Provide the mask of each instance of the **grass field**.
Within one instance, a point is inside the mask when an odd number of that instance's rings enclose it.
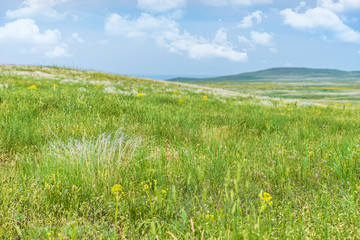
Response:
[[[146,80],[109,74],[50,67],[3,66],[1,68],[0,93],[0,239],[356,239],[360,234],[359,210],[360,190],[360,105],[355,101],[330,102],[314,105],[269,98],[265,100],[250,92],[248,97],[235,92],[183,84]]]
[[[273,68],[264,70],[234,75],[224,76],[209,78],[185,78],[181,77],[172,79],[169,81],[195,83],[199,85],[224,89],[238,93],[244,96],[254,96],[265,98],[280,98],[291,102],[298,101],[309,104],[317,103],[318,104],[346,104],[351,103],[355,104],[360,102],[360,72],[348,72],[336,70],[326,69],[296,68]]]
[[[205,86],[225,89],[231,91],[237,92],[245,95],[254,96],[254,95],[263,97],[278,98],[295,101],[299,100],[303,102],[317,103],[321,104],[325,103],[326,104],[331,103],[336,104],[346,104],[350,103],[355,104],[360,102],[360,90],[359,79],[355,81],[333,81],[325,82],[314,79],[313,81],[302,81],[301,79],[289,81],[275,82],[260,82],[262,81],[254,82],[205,82],[200,84],[201,86]]]

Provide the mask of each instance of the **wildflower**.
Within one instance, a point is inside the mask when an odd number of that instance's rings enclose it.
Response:
[[[203,96],[203,101],[207,101],[208,99],[208,97],[207,96]]]
[[[175,93],[176,93],[180,92],[177,90],[172,91]]]
[[[122,192],[122,186],[119,184],[115,184],[117,185],[114,185],[111,189],[112,192],[117,195],[120,193],[118,192]]]
[[[135,96],[138,97],[144,97],[144,94],[143,93],[139,93]]]
[[[260,194],[258,195],[262,202],[261,206],[260,211],[262,211],[262,212],[266,210],[267,206],[271,206],[273,205],[273,201],[271,201],[272,197],[269,193],[265,192],[260,192],[262,193],[258,193]]]
[[[57,84],[53,84],[54,87],[57,87],[59,85]]]
[[[260,199],[267,202],[271,200],[272,198],[272,196],[268,193],[264,192],[261,194],[260,192],[259,197]]]
[[[162,193],[165,194],[166,194],[167,191],[166,190],[162,190]]]
[[[180,105],[184,103],[184,100],[182,99],[181,98],[178,102]]]
[[[33,85],[27,88],[30,90],[36,90],[37,88],[37,86],[35,85]]]

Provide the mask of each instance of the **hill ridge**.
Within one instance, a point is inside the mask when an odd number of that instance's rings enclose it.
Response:
[[[345,71],[341,70],[324,68],[325,69],[319,68],[293,67],[275,67],[272,68],[250,72],[248,72],[237,74],[221,76],[206,78],[190,78],[180,77],[169,79],[166,81],[177,82],[209,82],[228,81],[232,81],[236,82],[241,81],[260,81],[277,80],[281,81],[286,80],[293,80],[296,78],[301,78],[304,80],[309,80],[314,78],[319,79],[323,78],[329,81],[337,79],[340,77],[348,79],[358,78],[360,81],[360,71]]]

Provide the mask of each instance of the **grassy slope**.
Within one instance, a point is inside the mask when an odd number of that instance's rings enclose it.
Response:
[[[2,71],[0,91],[0,150],[2,159],[0,189],[0,238],[54,239],[125,238],[134,239],[157,238],[199,239],[284,238],[356,238],[360,232],[359,215],[359,164],[360,108],[352,106],[302,106],[275,101],[268,105],[260,104],[257,100],[245,99],[239,96],[218,96],[219,92],[187,86],[98,73],[52,68],[23,68],[14,66]],[[26,70],[37,77],[13,75],[15,69],[23,74]],[[271,199],[257,196],[263,192],[271,194]],[[202,100],[204,95],[208,97],[207,101]],[[29,89],[34,84],[37,89]]]
[[[197,79],[193,78],[180,78],[169,80],[177,82],[188,82],[197,83],[198,85],[225,89],[245,95],[255,95],[265,97],[288,99],[294,101],[298,100],[303,101],[324,103],[325,102],[345,102],[360,103],[360,90],[359,86],[360,76],[360,72],[349,72],[327,69],[290,68],[274,68],[260,71],[235,75],[210,78]]]

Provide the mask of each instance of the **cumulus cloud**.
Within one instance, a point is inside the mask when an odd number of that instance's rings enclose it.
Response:
[[[65,47],[61,46],[55,46],[54,49],[53,49],[49,51],[45,52],[45,57],[50,58],[55,58],[68,57],[72,55],[70,54],[69,54]]]
[[[6,13],[6,18],[14,19],[18,18],[39,17],[39,16],[48,18],[53,19],[61,19],[67,14],[63,13],[59,13],[53,8],[57,5],[68,1],[70,0],[27,0],[25,1],[24,1],[21,7],[15,10],[8,10]]]
[[[142,9],[146,11],[155,12],[166,12],[170,10],[177,9],[182,7],[185,6],[187,0],[138,0],[138,8]]]
[[[260,32],[252,31],[251,34],[251,38],[254,43],[258,45],[268,46],[272,45],[272,43],[273,35],[269,33],[265,32],[261,33]]]
[[[116,35],[125,36],[129,38],[138,37],[145,37],[149,34],[156,32],[163,31],[176,28],[177,26],[176,22],[168,18],[163,16],[159,17],[156,17],[150,14],[146,13],[142,13],[140,17],[134,20],[129,18],[128,16],[123,17],[117,14],[113,14],[108,17],[105,22],[105,31],[107,35]]]
[[[168,17],[162,16],[154,16],[150,14],[144,13],[137,19],[131,19],[128,17],[123,17],[117,14],[113,14],[105,21],[105,32],[109,35],[122,36],[128,38],[149,38],[154,40],[160,47],[164,48],[173,53],[185,54],[194,59],[212,58],[216,57],[228,59],[234,61],[245,61],[247,58],[247,54],[234,49],[234,47],[228,42],[226,30],[222,28],[218,30],[213,40],[209,40],[199,36],[194,36],[187,32],[181,32],[176,21]]]
[[[250,40],[243,36],[238,36],[238,41],[243,44],[250,44],[248,45],[252,44]]]
[[[179,53],[183,53],[187,54],[190,58],[197,59],[201,59],[212,58],[217,57],[239,62],[247,60],[247,53],[238,51],[234,49],[232,45],[228,42],[226,33],[223,28],[218,31],[214,39],[211,41],[201,37],[194,36],[186,32],[180,33],[179,28],[174,31],[169,31],[165,32],[157,37],[157,41],[159,45],[166,48],[171,52]]]
[[[328,9],[332,11],[337,12],[352,11],[352,10],[360,8],[360,0],[340,0],[336,1],[330,0],[318,0],[318,6],[324,8]]]
[[[284,23],[294,28],[304,30],[314,30],[318,29],[321,30],[325,30],[331,32],[340,40],[345,42],[349,42],[356,43],[360,44],[360,33],[352,29],[348,26],[344,24],[340,18],[333,12],[327,9],[318,7],[316,8],[310,9],[303,13],[299,13],[295,12],[290,9],[286,9],[280,12],[284,19]]]
[[[247,28],[251,27],[255,24],[260,24],[262,21],[262,11],[260,11],[258,10],[243,18],[243,19],[237,26],[240,28]]]
[[[39,28],[36,24],[34,20],[30,19],[19,19],[17,20],[6,24],[0,28],[0,44],[7,44],[18,45],[22,48],[25,46],[29,47],[32,50],[26,50],[22,49],[22,52],[32,53],[43,52],[55,47],[61,44],[61,33],[58,29],[52,30],[47,30],[43,33],[41,33]]]
[[[201,0],[203,3],[208,5],[215,6],[223,6],[234,5],[232,6],[241,5],[247,5],[247,6],[264,3],[266,4],[274,2],[271,0]]]
[[[43,33],[40,33],[40,30],[33,19],[19,19],[18,20],[6,24],[2,27],[0,27],[0,43],[7,41],[22,41],[35,44],[56,44],[59,40],[61,38],[61,34],[59,30],[55,29],[56,30],[47,30]]]

